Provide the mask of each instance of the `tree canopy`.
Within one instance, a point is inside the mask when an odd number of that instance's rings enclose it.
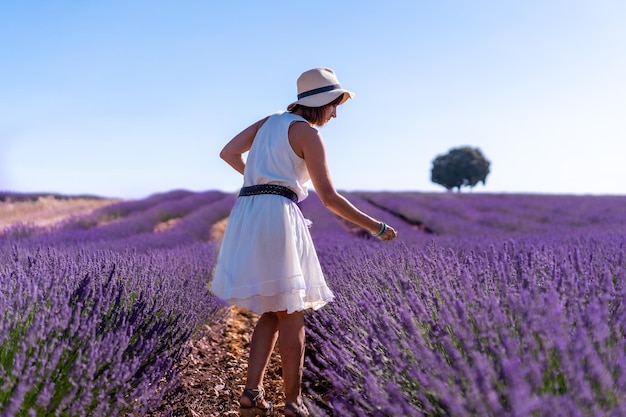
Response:
[[[486,178],[489,173],[490,162],[485,158],[480,149],[466,146],[452,149],[447,154],[437,156],[432,162],[431,181],[441,185],[450,190],[456,187],[459,192],[463,186],[474,187],[478,182],[486,183]]]

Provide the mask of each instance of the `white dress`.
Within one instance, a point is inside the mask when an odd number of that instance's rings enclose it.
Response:
[[[321,308],[334,297],[327,285],[305,220],[297,204],[283,196],[268,194],[238,197],[230,214],[215,269],[211,290],[217,297],[231,304],[250,309],[259,314],[272,311],[286,311],[290,313],[303,310]],[[299,202],[308,196],[305,184],[310,179],[304,160],[294,153],[288,139],[288,129],[293,122],[306,120],[301,117],[287,112],[272,114],[257,132],[247,158],[244,174],[244,186],[263,184],[276,184],[285,186],[296,192]]]

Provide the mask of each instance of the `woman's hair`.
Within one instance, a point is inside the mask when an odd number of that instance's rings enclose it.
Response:
[[[331,102],[323,106],[319,107],[311,107],[303,106],[298,104],[293,107],[290,111],[292,113],[297,110],[300,109],[302,117],[310,123],[314,125],[319,126],[323,125],[326,121],[324,118],[326,113],[326,109],[331,106],[336,106],[340,104],[343,100],[343,94]]]

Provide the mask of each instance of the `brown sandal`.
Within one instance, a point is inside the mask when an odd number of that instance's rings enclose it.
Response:
[[[239,409],[239,413],[241,417],[263,416],[273,416],[273,406],[271,402],[267,401],[267,406],[263,407],[258,403],[264,400],[264,391],[261,387],[261,389],[244,389],[242,396],[248,398],[251,402],[251,406],[244,406],[240,405]]]
[[[291,411],[293,413],[293,417],[306,417],[310,416],[309,412],[307,408],[302,401],[301,399],[299,403],[286,403],[285,406],[285,416],[288,416],[287,411]]]

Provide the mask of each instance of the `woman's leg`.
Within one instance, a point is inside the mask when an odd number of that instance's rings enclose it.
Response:
[[[304,314],[301,310],[290,314],[283,312],[277,312],[279,335],[279,349],[281,357],[285,396],[286,403],[298,403],[301,395],[302,369],[304,360],[305,339]]]
[[[258,389],[262,388],[265,371],[268,364],[278,336],[278,318],[275,312],[269,312],[261,315],[258,320],[252,335],[248,365],[246,389]],[[250,406],[250,400],[245,397],[240,397],[240,403],[244,406]]]

